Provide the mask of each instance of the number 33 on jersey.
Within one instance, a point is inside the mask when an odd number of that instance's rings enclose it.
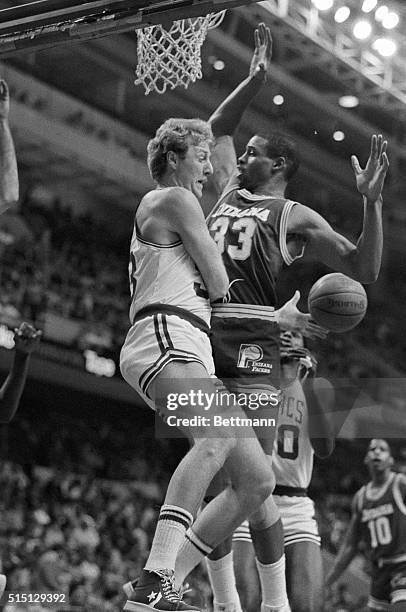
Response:
[[[275,285],[281,269],[286,265],[290,265],[295,259],[303,254],[303,242],[296,236],[287,237],[287,223],[290,212],[295,203],[287,199],[252,194],[246,190],[232,187],[225,192],[207,220],[210,233],[216,243],[221,254],[230,279],[230,290],[231,302],[271,306],[276,306],[276,296]]]

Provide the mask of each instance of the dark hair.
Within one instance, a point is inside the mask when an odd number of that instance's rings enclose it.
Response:
[[[148,156],[147,161],[149,170],[153,179],[157,181],[162,177],[167,168],[167,154],[170,150],[176,153],[182,158],[184,158],[190,144],[194,145],[198,145],[203,142],[208,142],[210,145],[214,140],[210,125],[206,122],[200,119],[192,119],[170,118],[159,127],[154,138],[149,141],[147,149]]]
[[[287,182],[290,180],[299,168],[300,163],[295,143],[290,139],[282,134],[278,133],[273,133],[269,134],[257,134],[266,141],[266,146],[267,156],[272,159],[279,157],[284,157],[286,160],[286,167],[284,175]]]

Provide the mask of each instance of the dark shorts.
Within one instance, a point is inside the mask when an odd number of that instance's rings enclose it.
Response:
[[[372,568],[370,596],[368,604],[372,610],[382,611],[389,610],[390,603],[395,603],[398,601],[406,601],[406,561],[380,566],[373,564]]]
[[[279,342],[279,328],[275,323],[271,308],[266,307],[229,304],[214,307],[211,322],[212,335],[211,340],[216,376],[222,379],[227,388],[231,391],[244,392],[248,394],[271,391],[275,392],[279,389],[280,373]],[[264,437],[264,432],[258,429],[257,434],[267,454],[271,454],[276,430],[279,404],[274,404],[267,407],[268,417],[274,419],[276,424],[273,432],[269,431]],[[256,415],[250,414],[251,416],[263,416],[262,408]]]

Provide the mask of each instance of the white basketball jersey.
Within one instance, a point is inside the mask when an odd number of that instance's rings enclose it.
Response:
[[[314,452],[309,438],[308,425],[308,411],[305,396],[300,382],[297,378],[290,386],[283,390],[283,397],[280,405],[277,435],[275,441],[272,463],[277,485],[304,488],[308,487],[312,476]]]
[[[133,321],[134,315],[145,306],[156,303],[175,306],[186,310],[200,317],[209,325],[211,311],[209,298],[201,276],[195,264],[186,251],[181,241],[166,245],[155,244],[144,240],[137,235],[136,227],[134,229],[130,249],[129,276],[132,301],[130,308],[130,321]]]

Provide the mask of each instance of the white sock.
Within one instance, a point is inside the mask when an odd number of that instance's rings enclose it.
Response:
[[[180,507],[166,504],[161,507],[158,522],[149,556],[145,568],[146,570],[167,569],[174,569],[177,555],[180,548],[184,540],[185,534],[193,520],[193,516],[185,509]]]
[[[277,562],[270,564],[263,564],[256,559],[256,563],[261,585],[262,599],[261,612],[275,612],[288,604],[286,588],[285,567],[285,554]]]
[[[193,531],[191,527],[186,533],[183,542],[179,549],[178,555],[176,559],[175,570],[175,585],[177,589],[182,585],[185,579],[189,574],[213,549],[202,541]]]
[[[206,558],[207,569],[213,593],[214,602],[218,604],[225,604],[232,603],[236,604],[236,612],[241,612],[241,604],[236,586],[233,561],[233,551],[219,559],[213,560]]]

